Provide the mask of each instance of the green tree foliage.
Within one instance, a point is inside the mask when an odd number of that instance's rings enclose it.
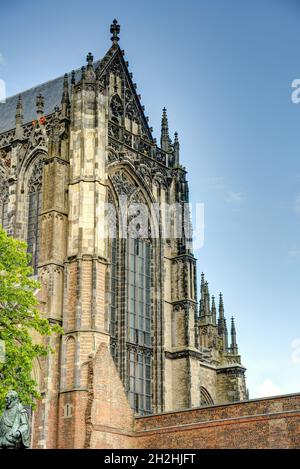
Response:
[[[33,335],[36,337],[49,336],[55,333],[62,333],[62,329],[58,325],[51,326],[47,319],[43,318],[37,308],[38,302],[36,294],[40,287],[40,283],[32,278],[33,272],[29,264],[29,256],[26,251],[26,244],[8,236],[0,225],[0,338],[5,344],[5,360],[0,365],[0,411],[4,404],[4,398],[8,390],[12,389],[18,392],[21,400],[24,404],[34,404],[35,399],[40,397],[36,383],[32,377],[32,365],[35,358],[46,356],[51,351],[50,346],[46,344],[47,340],[34,340]]]

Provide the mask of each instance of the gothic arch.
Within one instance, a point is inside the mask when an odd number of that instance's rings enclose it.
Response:
[[[162,251],[160,234],[160,225],[159,216],[151,211],[154,198],[141,176],[136,171],[132,163],[127,161],[113,161],[108,168],[108,183],[111,199],[118,210],[120,206],[121,196],[127,196],[128,205],[135,203],[145,204],[151,219],[154,215],[157,230],[154,237],[151,230],[144,232],[141,237],[130,237],[130,233],[126,232],[126,239],[120,239],[116,241],[118,253],[117,272],[116,278],[124,285],[124,291],[117,291],[117,306],[114,301],[110,302],[110,320],[115,323],[111,324],[111,352],[119,370],[123,382],[129,394],[129,399],[132,407],[136,412],[144,414],[150,413],[157,403],[161,401],[160,391],[155,389],[151,391],[150,376],[155,373],[160,374],[164,371],[160,369],[162,358],[159,354],[153,354],[153,336],[162,336],[162,319],[163,309],[161,304],[163,296],[163,285],[158,266],[162,263]],[[143,377],[142,392],[136,392],[137,376],[141,372]],[[115,263],[111,257],[111,280],[115,275],[113,271]],[[153,291],[160,292],[153,297]],[[138,296],[142,290],[142,297]],[[126,223],[130,221],[129,215]],[[113,291],[112,285],[109,290]]]
[[[133,203],[135,198],[139,192],[144,199],[144,200],[149,212],[156,202],[148,186],[144,182],[140,175],[137,172],[133,164],[127,160],[125,161],[112,163],[108,170],[109,178],[108,176],[109,186],[113,194],[117,209],[119,206],[119,196],[123,194],[118,193],[118,187],[126,191],[123,195],[127,195],[129,203]],[[159,216],[155,215],[153,218],[154,212],[153,210],[151,213],[151,229],[157,240],[162,238],[162,231]],[[114,176],[122,173],[128,180],[128,183],[132,185],[132,188],[124,188],[125,181],[119,180],[115,185],[113,180]]]
[[[202,386],[200,388],[200,405],[203,406],[207,406],[214,405],[214,402],[210,394],[206,388]]]
[[[28,251],[32,257],[31,262],[35,274],[37,274],[40,245],[40,216],[42,208],[42,189],[43,167],[44,162],[42,158],[37,158],[28,175],[26,190],[26,204],[27,214],[26,218],[27,226],[27,234],[26,239],[28,247]]]
[[[16,226],[16,237],[23,240],[27,241],[28,222],[29,200],[29,192],[28,187],[30,183],[31,178],[36,166],[40,163],[42,165],[44,161],[46,156],[46,152],[37,148],[27,155],[26,159],[24,159],[19,170],[18,177],[17,195]]]
[[[136,170],[133,164],[127,160],[122,161],[118,161],[114,162],[109,166],[108,170],[109,180],[112,185],[112,177],[114,173],[121,171],[130,178],[137,187],[143,192],[147,202],[149,205],[156,202],[149,188],[145,184],[143,180]]]
[[[45,148],[43,147],[36,147],[30,152],[26,155],[25,155],[19,168],[18,175],[18,179],[21,181],[23,190],[27,180],[29,174],[29,178],[32,170],[37,160],[41,159],[45,159],[47,156],[47,152]]]

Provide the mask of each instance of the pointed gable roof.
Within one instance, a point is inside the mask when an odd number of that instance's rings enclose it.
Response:
[[[123,75],[126,84],[125,103],[127,106],[131,101],[131,105],[134,104],[137,113],[139,117],[140,122],[143,128],[144,132],[151,141],[153,140],[151,129],[148,124],[148,120],[144,113],[144,109],[141,104],[140,99],[136,91],[136,86],[132,80],[132,74],[129,72],[127,64],[124,59],[124,51],[122,51],[117,43],[114,43],[108,51],[104,57],[99,63],[98,67],[96,68],[96,72],[99,77],[104,76],[108,71],[120,76]]]
[[[23,123],[26,124],[36,118],[36,109],[35,102],[37,94],[42,94],[45,100],[44,115],[52,114],[56,105],[60,107],[63,90],[64,76],[62,76],[34,87],[14,96],[7,98],[6,103],[0,103],[0,134],[15,128],[15,112],[19,96],[22,95],[23,109]],[[103,58],[93,64],[95,70],[97,75],[100,79],[110,72],[117,74],[122,75],[126,83],[126,87],[131,96],[130,99],[138,114],[144,132],[151,141],[153,140],[151,132],[137,93],[126,63],[123,56],[123,52],[117,43],[113,43]],[[81,78],[81,70],[80,68],[75,71],[75,78],[76,82]],[[71,71],[68,75],[69,83],[71,82]]]

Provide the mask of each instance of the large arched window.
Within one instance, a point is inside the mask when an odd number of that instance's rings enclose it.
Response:
[[[117,258],[117,241],[115,237],[111,241],[111,265],[110,298],[110,325],[111,347],[111,353],[113,358],[116,363],[117,361],[117,323],[118,319],[117,314],[118,310],[117,305],[117,289],[118,285],[117,276],[118,269]]]
[[[118,357],[118,352],[123,346],[119,344],[124,340],[123,334],[125,335],[126,361],[125,385],[128,391],[129,400],[132,408],[136,413],[143,415],[152,413],[152,393],[151,389],[152,373],[152,331],[151,308],[151,257],[152,245],[146,240],[129,238],[125,241],[124,268],[118,263],[118,249],[123,243],[114,238],[111,243],[110,307],[110,321],[111,353],[116,363],[122,368],[122,357]],[[125,279],[126,285],[118,285],[118,278]],[[124,296],[118,293],[122,291],[126,292]]]
[[[35,165],[31,176],[29,181],[28,192],[29,196],[28,209],[28,222],[27,237],[28,251],[31,255],[31,264],[33,268],[35,274],[37,273],[38,263],[39,248],[40,234],[40,230],[39,215],[41,210],[42,204],[42,173],[43,161],[40,159]]]
[[[152,351],[151,318],[151,244],[145,239],[127,239],[127,293],[126,305],[127,317],[127,351],[129,400],[135,412],[143,415],[151,413],[152,407],[151,399]]]
[[[152,268],[153,248],[150,231],[150,220],[148,219],[149,226],[144,227],[140,225],[138,216],[146,210],[147,204],[143,194],[138,188],[137,182],[125,171],[115,171],[111,178],[117,200],[118,196],[126,196],[131,209],[130,216],[130,224],[127,228],[127,236],[130,231],[130,237],[123,236],[123,228],[124,219],[117,219],[117,229],[115,235],[110,243],[110,271],[109,296],[110,336],[111,353],[113,357],[128,395],[129,401],[134,412],[141,415],[150,414],[152,410],[152,363],[153,359],[152,320]],[[108,200],[115,205],[110,193]],[[135,204],[143,204],[140,211]],[[134,220],[137,216],[136,226],[134,229]],[[115,216],[120,213],[120,206]],[[122,236],[118,236],[122,231]]]

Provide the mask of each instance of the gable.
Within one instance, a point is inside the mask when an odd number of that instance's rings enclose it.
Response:
[[[126,63],[123,57],[122,51],[119,46],[113,45],[99,65],[96,70],[97,75],[105,86],[109,81],[109,75],[112,74],[120,78],[121,78],[123,84],[122,89],[122,96],[115,94],[112,98],[111,105],[118,104],[117,100],[121,100],[122,106],[122,111],[127,118],[134,121],[140,125],[142,135],[148,140],[153,141],[151,129],[148,124],[148,119],[144,113],[144,108],[141,104],[140,99],[136,91],[136,86],[132,80],[132,75],[129,71]]]

